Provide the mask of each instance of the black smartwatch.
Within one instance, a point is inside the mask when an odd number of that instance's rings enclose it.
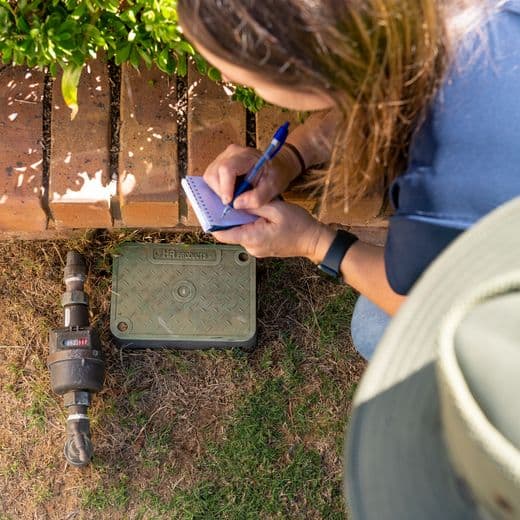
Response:
[[[350,248],[358,239],[358,237],[348,231],[342,230],[338,230],[335,238],[326,254],[325,258],[323,260],[318,266],[319,269],[329,275],[337,279],[341,279],[340,265],[344,257]]]

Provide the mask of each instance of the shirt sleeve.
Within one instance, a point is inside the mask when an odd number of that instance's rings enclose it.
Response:
[[[431,217],[416,215],[395,215],[390,218],[389,228],[385,250],[385,267],[388,281],[392,289],[400,295],[406,295],[420,276],[437,256],[466,228],[462,226],[458,227],[454,223]]]

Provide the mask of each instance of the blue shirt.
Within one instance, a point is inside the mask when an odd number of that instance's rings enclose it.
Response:
[[[386,273],[391,286],[398,294],[406,294],[421,274],[452,240],[483,216],[498,206],[520,194],[520,0],[511,0],[486,23],[487,39],[484,43],[484,50],[476,53],[469,39],[461,47],[456,62],[436,97],[428,116],[413,138],[407,171],[392,183],[389,195],[395,212],[390,220],[385,253]]]

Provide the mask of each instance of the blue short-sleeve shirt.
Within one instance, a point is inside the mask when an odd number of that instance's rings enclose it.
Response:
[[[520,194],[520,0],[510,0],[486,23],[486,37],[483,49],[476,53],[469,40],[461,48],[456,61],[430,109],[429,114],[412,140],[408,170],[392,183],[389,194],[395,212],[391,218],[385,252],[386,273],[391,286],[398,294],[406,294],[421,274],[441,251],[463,231],[496,207]]]

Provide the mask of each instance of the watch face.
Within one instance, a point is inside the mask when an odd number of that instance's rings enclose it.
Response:
[[[326,265],[324,264],[318,264],[318,268],[325,273],[330,276],[336,278],[338,278],[339,275],[338,272],[337,272]]]

